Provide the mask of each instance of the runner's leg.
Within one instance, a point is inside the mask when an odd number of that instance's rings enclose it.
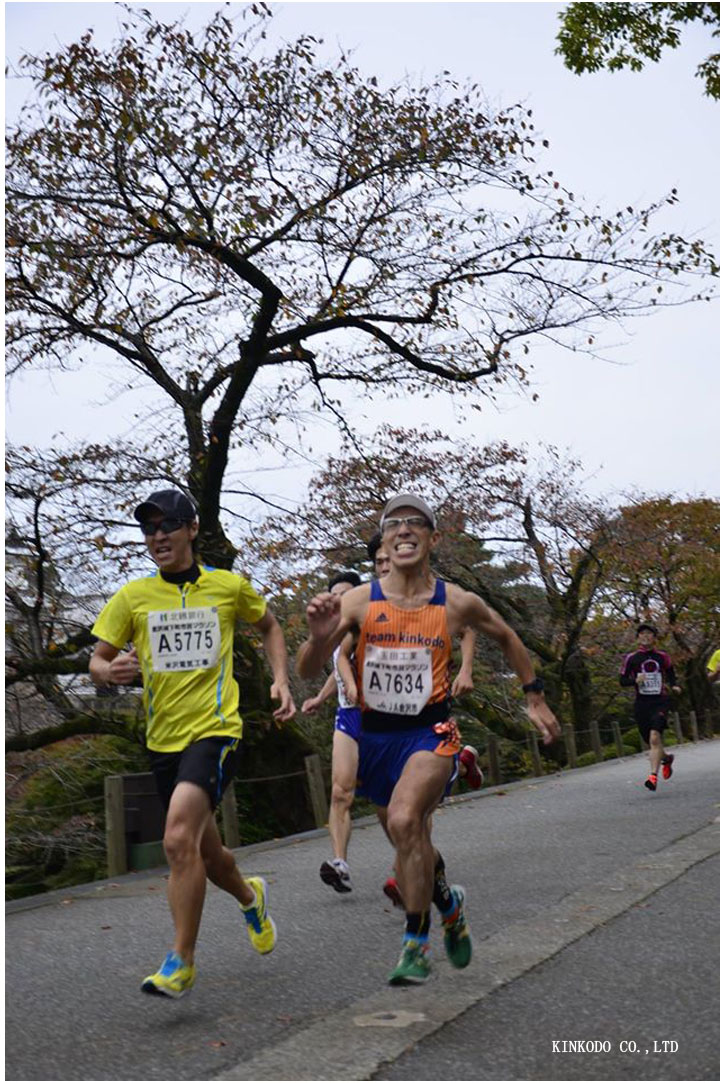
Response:
[[[179,782],[174,789],[168,809],[164,839],[164,847],[170,869],[167,894],[175,929],[174,949],[186,963],[192,964],[205,895],[207,872],[201,853],[201,840],[213,815],[208,794],[192,782]]]
[[[395,787],[387,811],[387,824],[390,837],[396,848],[396,866],[399,871],[402,891],[408,912],[422,913],[429,910],[432,898],[436,854],[430,838],[430,815],[440,800],[451,772],[451,759],[426,751],[418,751],[409,758]]]
[[[204,862],[207,877],[216,886],[232,895],[241,904],[248,907],[254,900],[256,896],[243,877],[230,850],[223,845],[216,822],[213,815],[206,824],[201,841],[201,855]]]
[[[664,752],[661,732],[652,728],[649,733],[649,743],[650,749],[649,754],[651,769],[651,773],[656,776],[658,773]]]
[[[329,815],[329,829],[335,858],[346,861],[351,829],[351,806],[354,798],[359,756],[358,743],[346,733],[336,729],[333,735],[332,768],[332,791]]]

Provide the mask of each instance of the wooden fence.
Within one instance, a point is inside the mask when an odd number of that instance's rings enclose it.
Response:
[[[148,862],[163,863],[164,859],[160,841],[163,835],[163,809],[155,791],[152,774],[142,775],[108,776],[105,780],[106,836],[108,877],[118,876],[132,868],[148,868]],[[237,780],[243,782],[265,782],[283,778],[304,777],[309,802],[316,827],[324,827],[328,819],[328,794],[319,754],[305,757],[303,771],[267,778]],[[577,733],[587,733],[595,763],[605,759],[599,722],[595,720],[587,730],[576,730],[569,722],[563,725],[563,738],[568,768],[576,768],[578,764]],[[701,737],[710,737],[719,731],[718,721],[708,708],[699,724],[695,712],[689,712],[686,736],[678,712],[671,712],[670,720],[678,745],[688,739],[696,743]],[[223,838],[231,850],[240,846],[239,820],[234,787],[229,785],[220,804]],[[497,786],[505,781],[502,767],[504,739],[489,733],[483,758],[487,761],[487,784]],[[524,746],[530,757],[533,778],[544,774],[537,733],[531,730],[521,742],[505,742]],[[619,722],[608,722],[617,756],[624,756],[624,747]],[[640,748],[645,747],[640,738]]]
[[[109,878],[128,872],[165,863],[162,843],[165,814],[156,790],[152,773],[107,776],[104,781],[107,869]],[[316,827],[325,827],[328,817],[328,800],[319,754],[305,757],[305,770],[268,778],[240,779],[236,781],[251,783],[304,776],[309,801]],[[226,789],[220,804],[223,838],[227,847],[234,849],[241,845],[237,804],[233,784]]]

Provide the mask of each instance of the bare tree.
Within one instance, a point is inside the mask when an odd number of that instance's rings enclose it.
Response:
[[[195,37],[182,24],[166,25],[141,8],[127,9],[120,39],[106,51],[95,46],[92,31],[55,54],[23,57],[19,70],[32,78],[36,91],[7,140],[8,367],[93,365],[95,356],[113,359],[126,385],[155,385],[173,437],[153,450],[162,455],[178,429],[184,438],[183,479],[200,506],[203,550],[214,562],[228,567],[235,552],[219,521],[224,480],[233,444],[268,438],[278,417],[303,405],[328,409],[345,425],[334,390],[351,387],[388,396],[444,388],[453,393],[492,395],[503,382],[524,382],[530,347],[541,338],[592,351],[598,327],[698,295],[698,281],[716,270],[701,241],[652,232],[651,222],[662,205],[676,201],[674,190],[655,206],[612,212],[581,208],[572,193],[535,163],[545,141],[536,134],[529,110],[491,109],[477,85],[461,85],[447,72],[428,85],[380,87],[342,56],[329,66],[317,58],[319,43],[309,36],[273,51],[264,44],[267,9],[251,6],[251,23],[240,33],[222,11]]]

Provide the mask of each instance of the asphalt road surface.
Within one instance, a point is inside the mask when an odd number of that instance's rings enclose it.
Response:
[[[139,982],[158,966],[172,938],[162,872],[143,873],[6,905],[6,1080],[337,1080],[718,1079],[718,899],[719,741],[677,748],[673,779],[651,794],[641,785],[648,769],[640,756],[455,799],[436,814],[434,834],[452,881],[466,885],[467,912],[475,939],[474,960],[465,971],[453,971],[444,956],[439,930],[433,930],[433,978],[422,988],[390,988],[385,980],[399,953],[402,921],[380,890],[391,865],[391,851],[379,827],[367,820],[353,831],[350,853],[354,892],[340,897],[319,881],[318,867],[330,852],[324,831],[237,851],[242,870],[266,876],[280,943],[267,958],[253,952],[233,900],[210,886],[197,951],[198,980],[191,994],[178,1002],[141,995]]]

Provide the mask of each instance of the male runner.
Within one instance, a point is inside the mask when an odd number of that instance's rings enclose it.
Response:
[[[434,900],[442,915],[446,953],[454,966],[467,967],[471,957],[470,933],[463,911],[463,893],[436,874],[436,854],[430,838],[429,816],[455,777],[460,741],[457,727],[450,717],[450,679],[451,639],[467,627],[494,637],[525,687],[528,714],[549,744],[561,732],[546,702],[526,650],[515,632],[476,596],[431,575],[429,555],[438,538],[434,513],[421,497],[401,493],[386,503],[380,526],[392,568],[384,583],[373,582],[347,592],[341,599],[328,593],[315,597],[306,608],[310,635],[298,652],[297,669],[303,678],[316,675],[347,632],[358,632],[357,677],[362,713],[360,752],[360,791],[378,805],[393,844],[407,910],[402,956],[388,978],[391,984],[422,983],[429,977],[430,904]]]
[[[304,701],[301,709],[303,714],[313,714],[337,688],[338,700],[333,736],[332,759],[332,785],[328,827],[333,847],[334,858],[321,864],[320,878],[340,894],[352,891],[351,873],[346,859],[351,832],[351,808],[355,793],[358,764],[358,748],[361,720],[359,707],[347,698],[344,678],[340,671],[340,656],[346,645],[341,644],[335,650],[333,656],[333,671],[317,695]],[[328,589],[331,594],[340,596],[361,584],[360,576],[353,571],[339,573],[330,580]],[[348,667],[348,689],[353,679]]]
[[[461,667],[451,686],[452,699],[474,690],[473,674],[473,665],[475,649],[475,633],[467,627],[460,636],[461,660]],[[459,774],[472,789],[480,789],[483,782],[483,774],[478,764],[478,752],[473,746],[465,745],[459,755]],[[390,571],[390,558],[383,546],[381,532],[377,531],[369,541],[367,547],[367,553],[374,567],[376,577],[382,581]]]
[[[627,655],[624,660],[620,672],[620,684],[624,687],[635,686],[634,716],[643,741],[648,745],[651,771],[644,784],[651,792],[656,790],[659,767],[662,763],[662,777],[666,780],[672,777],[674,754],[665,754],[662,739],[662,735],[667,724],[667,715],[671,702],[664,689],[665,679],[675,693],[680,693],[671,659],[668,654],[654,647],[658,630],[652,625],[644,623],[637,628],[637,650]]]
[[[475,633],[467,627],[461,635],[461,648],[462,662],[461,667],[451,687],[451,698],[473,691],[473,664],[475,648]],[[458,756],[458,776],[464,778],[472,789],[480,789],[483,783],[483,774],[478,764],[478,752],[472,745],[464,745]],[[383,545],[382,533],[377,530],[367,545],[368,558],[373,562],[377,578],[383,580],[390,571],[390,559]],[[388,877],[383,886],[383,891],[396,908],[404,909],[405,905],[397,878],[395,874]],[[445,865],[440,854],[436,851],[436,876],[444,876]],[[432,813],[429,828],[432,832]]]
[[[253,947],[263,955],[273,950],[276,940],[276,927],[267,912],[267,885],[261,877],[242,878],[232,853],[222,845],[213,812],[236,771],[242,723],[238,710],[239,690],[232,674],[234,628],[238,619],[249,622],[259,631],[274,677],[271,696],[281,702],[273,717],[284,722],[296,713],[288,686],[287,657],[281,626],[245,578],[200,564],[194,557],[194,543],[199,527],[195,506],[177,489],[152,493],[135,511],[150,554],[159,569],[152,575],[126,583],[106,604],[92,630],[99,639],[90,662],[91,677],[97,685],[130,684],[142,677],[147,720],[146,740],[157,789],[167,811],[164,846],[169,865],[168,898],[175,929],[174,943],[158,972],[143,980],[143,992],[177,998],[189,992],[195,981],[194,953],[208,879],[238,900]]]

